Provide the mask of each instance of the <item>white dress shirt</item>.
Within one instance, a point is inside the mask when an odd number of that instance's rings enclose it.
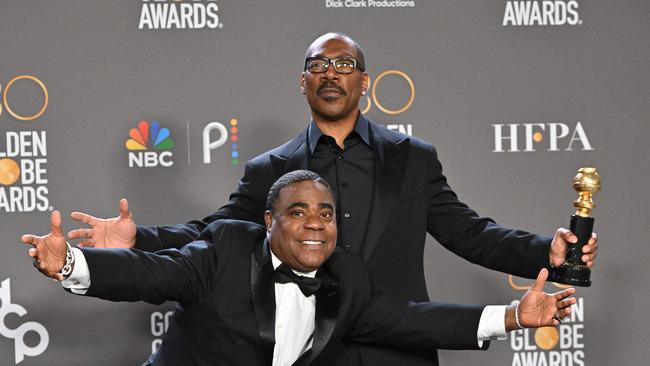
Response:
[[[302,293],[297,284],[290,282],[285,284],[275,283],[276,314],[275,319],[275,344],[273,356],[273,366],[284,366],[293,364],[304,352],[312,347],[315,324],[315,309],[316,303],[315,294],[307,297]],[[283,263],[271,252],[271,257],[274,270]],[[316,271],[305,273],[294,271],[296,274],[307,277],[315,277]]]
[[[306,298],[295,283],[275,284],[276,317],[275,328],[275,343],[273,357],[273,366],[288,366],[297,360],[301,354],[312,347],[315,322],[315,294]],[[505,305],[487,305],[482,312],[477,332],[477,341],[480,348],[486,340],[500,340],[507,339],[505,328]],[[72,250],[75,257],[74,267],[70,276],[61,282],[62,286],[77,294],[84,295],[90,286],[91,280],[88,266],[82,251],[74,246]],[[282,262],[271,252],[271,259],[275,270]],[[309,277],[315,277],[316,271],[305,273],[294,271],[298,275]]]

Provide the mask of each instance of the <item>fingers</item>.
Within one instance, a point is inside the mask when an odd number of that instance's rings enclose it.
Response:
[[[90,215],[84,213],[78,212],[73,212],[72,211],[71,216],[74,220],[80,221],[86,224],[93,226],[96,219],[96,218]]]
[[[569,308],[577,302],[578,301],[574,298],[568,298],[557,302],[557,304],[556,306],[558,310],[565,310]]]
[[[558,311],[558,317],[561,319],[563,319],[571,314],[572,311],[570,306],[565,308],[564,308]]]
[[[546,280],[548,276],[548,270],[544,268],[542,269],[541,269],[535,281],[531,287],[532,292],[533,291],[542,291]]]
[[[37,245],[39,240],[41,239],[41,237],[29,234],[26,234],[21,237],[21,241],[26,244],[31,245]]]
[[[593,267],[593,262],[597,256],[597,251],[598,247],[597,240],[598,242],[597,235],[593,233],[587,244],[583,246],[582,251],[584,255],[581,258],[582,261],[586,263],[588,267]]]
[[[560,237],[565,241],[571,243],[576,243],[578,239],[572,232],[566,229],[562,228],[558,228],[556,231],[556,235]]]
[[[128,203],[127,199],[123,198],[119,201],[119,214],[120,218],[125,219],[127,219],[131,217],[131,213],[129,212]]]
[[[29,257],[34,258],[38,257],[38,249],[34,248],[30,248],[28,251],[28,253]]]
[[[92,238],[93,236],[93,229],[76,229],[74,230],[73,230],[68,233],[68,237],[71,239],[86,238]]]
[[[575,288],[571,288],[552,294],[552,295],[556,301],[555,304],[555,310],[551,320],[549,320],[551,324],[555,326],[560,324],[564,318],[570,315],[572,306],[577,303],[577,299],[572,297],[570,298],[567,297],[575,293]]]
[[[95,242],[92,240],[84,240],[78,243],[77,244],[78,247],[93,247],[95,246]]]
[[[557,301],[559,301],[568,297],[569,296],[573,295],[576,291],[575,288],[569,288],[552,294]]]
[[[550,322],[552,325],[556,326],[563,322],[561,321],[572,313],[571,307],[578,301],[574,298],[569,298],[564,300],[557,302],[557,311],[555,311],[552,318]]]
[[[588,242],[587,244],[589,245],[596,244],[598,240],[597,234],[596,233],[592,233],[591,237]]]

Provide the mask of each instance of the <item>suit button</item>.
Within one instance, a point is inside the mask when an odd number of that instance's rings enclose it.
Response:
[[[351,217],[350,213],[345,213],[344,216],[346,218],[350,218]]]
[[[344,157],[342,155],[338,155],[338,159],[342,159]]]
[[[351,250],[351,245],[347,244],[346,246],[345,244],[345,249],[347,250]]]

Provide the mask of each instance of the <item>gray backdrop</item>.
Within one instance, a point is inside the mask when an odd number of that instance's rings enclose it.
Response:
[[[112,303],[70,295],[34,270],[18,237],[24,232],[46,233],[51,208],[62,211],[65,231],[79,226],[68,217],[74,209],[105,217],[116,215],[118,199],[127,196],[138,224],[171,224],[205,216],[224,203],[243,171],[243,162],[291,138],[307,125],[308,109],[297,85],[305,48],[318,34],[333,30],[348,32],[365,48],[369,74],[376,89],[360,107],[374,120],[436,144],[451,186],[469,206],[505,225],[550,234],[559,226],[567,226],[576,194],[569,185],[580,166],[597,166],[603,179],[603,191],[595,196],[596,231],[600,236],[599,258],[592,275],[593,287],[579,290],[577,316],[557,330],[512,334],[508,341],[494,342],[489,352],[440,352],[443,365],[647,365],[648,291],[648,205],[648,152],[650,3],[644,0],[536,1],[389,0],[352,2],[319,0],[233,1],[37,1],[3,0],[0,4],[0,229],[3,238],[0,248],[0,365],[136,365],[148,356],[163,332],[165,314],[173,305]],[[469,303],[503,303],[520,296],[527,281],[480,268],[453,256],[429,237],[425,259],[429,292],[433,300]],[[155,140],[146,142],[145,150],[127,150],[128,132],[142,120],[168,128],[172,149],[154,149]],[[212,122],[220,122],[206,137],[224,143],[208,152],[210,163],[204,163],[204,129]],[[168,12],[161,27],[158,11],[180,12],[187,9],[193,19],[183,23]],[[511,132],[517,131],[516,147]],[[233,133],[231,119],[238,121]]]

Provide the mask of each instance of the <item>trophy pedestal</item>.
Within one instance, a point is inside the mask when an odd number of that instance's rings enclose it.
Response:
[[[554,282],[583,287],[588,287],[591,285],[590,276],[591,272],[589,268],[578,265],[565,264],[561,266],[551,269],[548,280]]]

